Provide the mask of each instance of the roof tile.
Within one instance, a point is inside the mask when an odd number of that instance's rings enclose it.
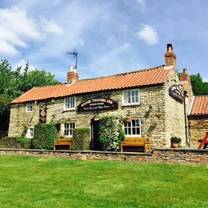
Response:
[[[208,115],[208,96],[196,96],[194,100],[191,112],[191,115]]]
[[[164,66],[160,66],[154,68],[126,73],[109,76],[91,79],[87,79],[79,80],[73,84],[61,84],[52,86],[42,87],[35,87],[23,94],[19,97],[15,99],[12,103],[20,103],[38,100],[43,100],[52,98],[63,97],[80,94],[111,90],[115,90],[127,88],[138,87],[149,85],[161,84],[164,83],[170,70],[171,69],[165,69]]]

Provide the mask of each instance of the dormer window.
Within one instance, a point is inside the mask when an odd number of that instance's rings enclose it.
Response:
[[[33,102],[28,102],[26,105],[26,112],[32,112],[33,110]]]
[[[138,89],[133,89],[129,90],[124,90],[123,93],[123,105],[136,105],[140,104],[140,90]]]
[[[76,97],[68,97],[66,98],[65,99],[65,109],[68,110],[75,110],[76,106]]]

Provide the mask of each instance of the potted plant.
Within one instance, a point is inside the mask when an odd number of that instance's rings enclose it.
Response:
[[[181,139],[180,137],[171,137],[171,146],[172,148],[176,148],[180,147]]]

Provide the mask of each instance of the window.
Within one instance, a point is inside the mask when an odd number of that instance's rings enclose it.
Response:
[[[35,128],[32,127],[28,128],[26,134],[26,138],[33,138],[34,136],[34,129]]]
[[[140,90],[138,89],[134,89],[130,90],[125,90],[123,93],[123,104],[126,105],[130,105],[139,104],[140,102]]]
[[[64,136],[68,137],[72,137],[73,135],[73,131],[75,128],[75,123],[65,123],[64,126]]]
[[[132,120],[125,123],[124,126],[125,134],[128,136],[141,136],[141,120],[139,119],[132,119]]]
[[[65,109],[75,109],[76,103],[76,98],[74,97],[67,97],[69,98],[65,98]]]
[[[33,110],[33,103],[32,102],[28,102],[26,105],[26,112],[32,112]]]

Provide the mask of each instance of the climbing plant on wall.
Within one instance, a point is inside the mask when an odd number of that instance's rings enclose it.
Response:
[[[102,144],[104,150],[117,151],[120,149],[120,145],[123,140],[124,140],[125,136],[123,129],[123,123],[121,119],[119,117],[115,116],[108,116],[104,115],[100,120],[100,125],[99,129],[100,133],[99,140]]]

